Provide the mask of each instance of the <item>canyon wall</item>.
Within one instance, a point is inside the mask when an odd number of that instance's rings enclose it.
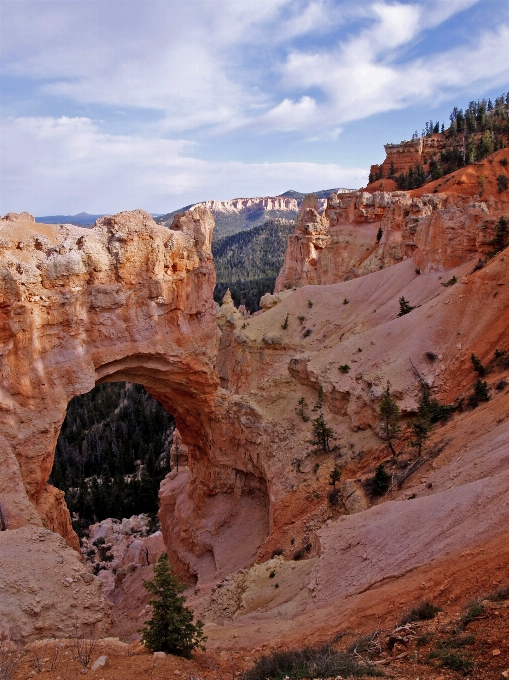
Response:
[[[436,193],[415,196],[410,192],[355,192],[341,196],[333,194],[328,198],[325,210],[320,214],[315,196],[307,197],[300,210],[294,232],[289,238],[284,264],[276,282],[276,292],[297,286],[308,285],[325,285],[361,276],[411,258],[422,272],[450,269],[476,257],[485,257],[490,248],[490,242],[496,220],[504,211],[506,203],[490,196],[486,198]]]
[[[69,399],[103,381],[122,380],[140,383],[174,415],[187,453],[187,465],[169,474],[161,485],[159,514],[166,549],[179,573],[190,582],[189,601],[207,621],[208,644],[301,642],[313,633],[324,639],[361,621],[367,611],[376,623],[394,609],[394,598],[409,604],[422,597],[419,584],[446,594],[442,574],[463,566],[459,556],[507,533],[509,505],[501,503],[492,511],[495,498],[509,494],[509,463],[504,455],[509,435],[507,372],[509,309],[507,250],[487,259],[497,219],[508,212],[504,200],[439,191],[421,196],[404,192],[332,194],[322,214],[315,196],[305,198],[274,294],[264,297],[262,312],[247,318],[236,309],[228,295],[217,310],[212,300],[214,273],[210,247],[213,218],[200,206],[176,217],[170,230],[156,225],[147,213],[137,211],[99,220],[94,229],[35,224],[27,214],[6,216],[1,224],[0,263],[2,270],[0,496],[3,529],[0,534],[1,613],[14,640],[65,632],[75,608],[84,626],[108,624],[108,608],[96,582],[79,561],[79,556],[53,532],[61,532],[71,545],[75,540],[60,494],[47,484],[56,441]],[[424,382],[436,397],[459,408],[448,422],[433,429],[419,471],[380,499],[369,498],[366,484],[381,461],[395,477],[416,462],[408,425],[417,412]],[[380,399],[388,382],[401,411],[403,430],[393,457],[380,436]],[[470,358],[474,352],[485,366],[490,400],[473,410],[468,401],[476,377]],[[129,620],[129,599],[141,589],[135,571],[127,573],[117,597],[113,619]],[[312,442],[317,411],[335,433],[330,452],[318,450]],[[15,557],[38,549],[48,561],[41,580],[30,564],[15,572]],[[335,466],[341,471],[338,503],[330,502],[330,473]],[[40,601],[34,612],[19,594],[28,580]],[[53,619],[48,604],[66,588],[73,597],[64,597]],[[402,295],[414,309],[399,318]],[[413,571],[425,574],[417,584],[410,581]],[[134,618],[131,635],[143,620]]]

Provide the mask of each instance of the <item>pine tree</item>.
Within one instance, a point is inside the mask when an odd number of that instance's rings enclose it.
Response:
[[[480,402],[488,401],[490,397],[489,398],[488,386],[486,381],[481,380],[479,377],[474,384],[474,394],[477,401]]]
[[[400,317],[407,314],[412,311],[415,307],[410,305],[408,301],[406,301],[403,295],[399,300],[400,310],[398,317]]]
[[[371,492],[374,497],[382,496],[389,490],[390,484],[391,479],[389,474],[385,470],[383,463],[381,463],[376,468],[374,476],[371,478],[370,483]]]
[[[313,407],[313,411],[320,413],[314,420],[313,418],[312,423],[314,438],[307,441],[315,447],[315,453],[331,453],[330,442],[337,439],[334,430],[326,425],[322,409],[323,409],[324,394],[322,385],[320,386],[318,392],[318,397],[316,405]]]
[[[388,382],[382,398],[379,409],[381,421],[381,438],[386,441],[393,455],[396,456],[396,452],[393,445],[393,441],[399,434],[401,429],[399,424],[400,410],[390,391],[390,383]]]
[[[428,439],[429,433],[432,427],[428,420],[423,418],[419,418],[411,424],[412,431],[413,429],[414,439],[410,442],[413,447],[417,449],[418,455],[420,457],[422,453],[422,449],[427,439]]]
[[[336,488],[336,483],[338,483],[341,479],[341,471],[338,467],[337,464],[333,469],[330,474],[329,481],[329,485],[331,485],[335,490]]]
[[[180,656],[188,657],[195,648],[204,649],[203,622],[199,620],[193,623],[193,611],[185,605],[186,597],[180,594],[187,588],[174,574],[166,554],[162,554],[154,568],[154,579],[150,581],[144,581],[143,585],[153,596],[149,601],[152,611],[152,618],[148,620],[140,631],[144,645],[151,651],[161,651]]]

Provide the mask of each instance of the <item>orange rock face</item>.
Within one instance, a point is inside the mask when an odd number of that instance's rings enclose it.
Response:
[[[229,409],[228,396],[219,394],[215,364],[219,337],[212,295],[215,277],[210,247],[214,221],[207,209],[197,208],[176,218],[172,230],[156,225],[148,213],[137,211],[99,220],[93,230],[66,225],[38,225],[25,214],[7,216],[0,224],[0,324],[2,389],[0,396],[0,419],[2,430],[0,445],[0,504],[6,536],[26,525],[44,526],[63,535],[73,548],[78,545],[61,492],[47,485],[59,430],[71,397],[89,391],[96,383],[116,380],[142,383],[175,417],[184,441],[189,447],[189,465],[192,471],[189,494],[192,504],[211,494],[234,492],[241,496],[247,482],[259,472],[251,461],[239,461],[234,470],[229,459],[222,460],[218,444],[219,460],[212,463],[211,452],[214,439],[225,441],[225,429],[221,423]],[[241,436],[242,426],[234,426],[235,437]]]
[[[398,175],[403,172],[407,172],[410,167],[414,167],[420,165],[424,167],[428,164],[431,158],[446,146],[446,138],[441,134],[434,134],[427,137],[420,137],[407,141],[403,141],[398,144],[388,144],[384,145],[386,157],[381,165],[372,165],[370,171],[376,178],[381,169],[381,178],[387,178],[390,176],[391,171]]]
[[[475,257],[484,257],[489,250],[495,224],[499,216],[505,212],[506,201],[489,196],[484,200],[479,196],[473,197],[451,194],[406,192],[357,192],[350,194],[329,196],[324,214],[319,215],[316,199],[309,197],[296,222],[295,231],[289,238],[284,264],[276,282],[276,292],[302,285],[325,285],[358,277],[412,257],[421,272],[452,268]]]
[[[2,323],[2,428],[7,447],[17,460],[28,499],[36,507],[43,495],[51,469],[56,439],[69,400],[101,381],[128,380],[144,384],[155,393],[163,388],[184,431],[194,428],[202,432],[194,438],[198,448],[208,437],[200,426],[200,413],[209,407],[218,386],[213,364],[218,340],[211,292],[215,280],[210,248],[213,221],[208,212],[199,209],[180,217],[173,230],[157,226],[146,212],[138,211],[101,219],[93,230],[64,225],[52,226],[35,224],[22,215],[14,222],[12,216],[0,224],[2,281],[0,292]],[[45,498],[43,514],[49,519],[51,502]],[[5,513],[18,512],[5,500]],[[24,521],[33,522],[33,516],[26,511]]]

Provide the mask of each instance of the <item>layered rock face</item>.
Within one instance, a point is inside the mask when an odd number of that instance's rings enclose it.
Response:
[[[266,526],[265,483],[256,462],[246,457],[236,466],[236,446],[228,440],[242,437],[241,410],[229,404],[229,395],[219,391],[215,363],[219,340],[212,295],[215,278],[210,246],[214,221],[207,209],[197,208],[177,217],[171,230],[155,224],[148,213],[137,211],[100,219],[92,230],[66,225],[40,225],[27,214],[7,215],[0,223],[0,309],[1,321],[0,470],[0,504],[4,539],[21,541],[29,527],[45,527],[61,533],[75,548],[77,543],[61,493],[46,484],[53,464],[56,440],[70,398],[90,390],[97,382],[127,381],[140,383],[174,415],[184,442],[188,445],[189,487],[184,493],[193,507],[209,494],[260,494]],[[12,631],[18,631],[19,606],[13,601],[10,619]],[[64,578],[56,564],[54,579]],[[218,454],[214,463],[211,456],[212,449]]]
[[[251,212],[261,210],[285,210],[296,211],[300,208],[297,199],[279,196],[273,197],[238,198],[227,201],[210,200],[199,204],[201,206],[209,210],[229,214],[244,211]]]
[[[509,493],[509,393],[507,389],[509,305],[507,249],[476,268],[491,245],[494,224],[504,211],[503,202],[438,193],[420,197],[399,193],[332,195],[322,215],[314,197],[304,201],[275,295],[265,297],[262,313],[245,318],[227,295],[217,314],[212,302],[213,268],[210,253],[211,216],[199,207],[177,218],[172,230],[157,227],[145,212],[126,213],[100,221],[92,231],[67,226],[49,227],[12,215],[2,224],[2,422],[0,494],[4,531],[0,531],[0,564],[34,545],[43,520],[51,528],[70,535],[56,491],[46,486],[56,438],[69,399],[103,380],[139,381],[175,416],[188,459],[162,482],[160,518],[165,547],[180,574],[190,580],[189,603],[207,618],[208,645],[310,642],[312,635],[329,640],[332,632],[375,627],[385,617],[394,617],[426,595],[445,600],[476,595],[479,584],[466,577],[466,555],[486,550],[483,579],[492,579],[490,543],[508,535],[509,506],[495,501]],[[416,459],[405,427],[394,459],[380,437],[379,404],[388,380],[405,422],[417,414],[422,380],[443,403],[462,403],[464,410],[433,430],[418,471],[379,500],[368,499],[364,483],[382,460],[398,474]],[[123,579],[111,616],[132,635],[140,625],[144,605],[139,574],[150,574],[151,564],[143,564],[143,546],[118,539],[127,550],[116,556]],[[84,625],[106,620],[106,607],[96,587],[87,593],[76,551],[66,549],[76,560],[75,578],[57,562],[36,585],[40,601],[48,602],[67,577],[75,605],[87,614]],[[37,637],[38,615],[25,611],[27,604],[18,594],[27,575],[21,572],[15,583],[1,571],[9,597],[0,600],[13,637]],[[491,399],[474,410],[467,403],[475,378],[470,356],[474,352],[489,369],[486,379]],[[312,422],[319,410],[336,437],[329,453],[314,450]],[[330,473],[335,466],[341,469],[339,505],[329,502]],[[398,318],[401,295],[415,309]],[[449,584],[459,573],[463,579],[454,592]],[[69,614],[62,609],[61,633]],[[109,536],[122,531],[111,523]]]
[[[356,192],[344,196],[332,194],[323,213],[319,213],[316,197],[307,197],[298,216],[294,233],[290,236],[284,264],[276,282],[275,292],[301,285],[325,285],[357,277],[392,265],[411,257],[422,272],[450,269],[475,257],[484,257],[489,250],[496,218],[504,212],[505,202],[489,197],[486,201],[465,196],[435,193],[412,196],[410,192]]]
[[[433,134],[433,135],[422,137],[418,137],[408,141],[405,140],[398,144],[389,144],[383,145],[387,156],[381,165],[372,165],[370,171],[376,177],[381,168],[382,173],[382,177],[389,177],[391,170],[398,175],[403,172],[407,172],[411,166],[425,166],[435,154],[445,148],[446,144],[446,138],[441,134]]]

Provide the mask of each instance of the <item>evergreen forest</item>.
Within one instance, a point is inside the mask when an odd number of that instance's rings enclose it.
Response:
[[[160,483],[170,468],[169,452],[175,421],[156,400],[150,397],[141,385],[126,383],[106,383],[97,386],[87,394],[78,396],[71,400],[58,440],[50,483],[64,491],[75,529],[80,536],[84,535],[89,525],[107,518],[120,519],[145,512],[154,518],[158,508],[158,494]]]
[[[212,247],[217,277],[214,298],[220,304],[224,295],[229,287],[236,306],[243,305],[252,313],[258,310],[260,297],[268,292],[273,293],[275,280],[283,263],[289,234],[293,232],[294,226],[293,220],[272,219],[248,231],[237,233],[214,242]]]
[[[480,161],[492,153],[509,145],[509,93],[498,96],[494,101],[484,99],[470,102],[466,109],[454,107],[449,116],[450,126],[446,129],[444,123],[431,120],[426,123],[421,133],[421,137],[429,137],[434,134],[442,133],[446,141],[445,147],[436,155],[431,158],[426,168],[421,165],[416,165],[397,175],[391,165],[387,178],[394,180],[400,190],[418,189],[430,181],[434,181],[463,167]],[[381,169],[376,177],[370,172],[369,183],[383,178]],[[419,138],[417,130],[412,137]]]

